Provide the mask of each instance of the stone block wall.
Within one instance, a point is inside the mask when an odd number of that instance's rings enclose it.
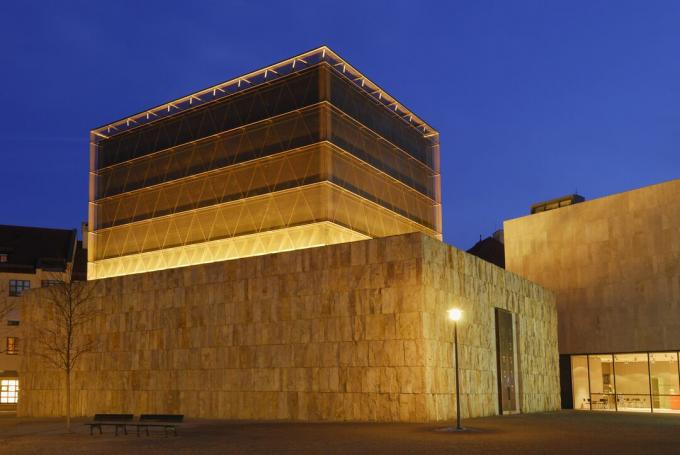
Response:
[[[555,292],[559,318],[559,349],[562,354],[661,351],[680,350],[680,179],[670,181],[504,222],[506,268]]]
[[[560,409],[557,339],[557,315],[552,293],[528,281],[467,253],[430,239],[423,239],[424,248],[423,299],[423,313],[425,324],[425,340],[437,354],[430,366],[435,380],[432,392],[444,415],[455,416],[455,398],[449,392],[455,387],[452,357],[452,328],[446,312],[448,308],[457,307],[463,310],[463,319],[459,326],[461,385],[463,415],[476,416],[492,415],[498,413],[495,307],[510,311],[515,315],[516,349],[519,376],[516,380],[519,391],[519,406],[522,413]]]
[[[525,412],[559,409],[556,314],[551,292],[423,234],[409,234],[289,252],[99,280],[96,303],[101,313],[84,329],[98,339],[96,350],[83,356],[74,374],[73,413],[80,416],[103,412],[179,413],[198,418],[383,421],[440,421],[456,417],[451,325],[446,318],[446,310],[455,304],[465,311],[459,332],[463,417],[497,414],[494,306],[516,312],[519,338],[521,406]],[[26,354],[22,365],[19,416],[55,416],[64,414],[63,373],[48,368],[35,351],[30,331],[40,323],[43,291],[34,289],[25,295]]]

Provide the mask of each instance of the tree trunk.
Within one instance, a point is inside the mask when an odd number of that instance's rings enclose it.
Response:
[[[66,375],[66,426],[67,432],[71,433],[71,388],[70,384],[71,380],[71,373],[68,369],[65,371]]]

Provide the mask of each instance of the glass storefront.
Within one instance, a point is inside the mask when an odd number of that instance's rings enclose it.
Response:
[[[678,352],[672,352],[670,353],[654,353],[650,354],[650,380],[652,403],[653,408],[655,412],[680,412],[680,390],[678,368]]]
[[[590,384],[590,404],[593,409],[607,410],[615,408],[616,404],[614,385],[613,363],[611,355],[592,355],[588,357],[589,378]]]
[[[572,389],[574,408],[580,410],[648,412],[680,413],[680,365],[678,352],[627,353],[580,355],[571,356]]]

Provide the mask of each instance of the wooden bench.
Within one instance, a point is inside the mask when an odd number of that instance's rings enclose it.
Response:
[[[137,436],[140,436],[140,429],[144,428],[148,437],[150,427],[163,428],[166,436],[168,433],[168,429],[172,429],[176,437],[177,435],[177,426],[183,422],[183,415],[146,414],[142,414],[137,422],[132,424],[137,427]]]
[[[90,434],[93,435],[93,429],[97,427],[102,435],[102,426],[114,426],[115,430],[115,434],[117,437],[119,428],[122,428],[125,434],[127,434],[126,425],[132,423],[133,419],[133,414],[95,414],[93,420],[90,422],[84,424],[90,426]]]

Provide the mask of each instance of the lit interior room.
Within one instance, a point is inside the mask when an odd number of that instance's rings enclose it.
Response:
[[[572,379],[575,410],[677,413],[680,413],[680,389],[679,385],[680,367],[678,360],[678,352],[659,352],[657,353],[629,353],[582,355],[572,356]]]

